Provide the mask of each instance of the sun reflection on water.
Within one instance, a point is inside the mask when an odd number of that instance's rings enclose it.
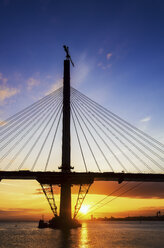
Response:
[[[83,223],[82,225],[82,229],[81,227],[80,231],[79,246],[79,248],[89,248],[89,244],[88,233],[88,228],[87,223]]]

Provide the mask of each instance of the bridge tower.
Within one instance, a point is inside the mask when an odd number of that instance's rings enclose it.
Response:
[[[70,135],[70,61],[74,67],[74,65],[71,59],[68,48],[69,47],[63,46],[66,53],[66,58],[64,61],[64,67],[63,88],[63,120],[62,141],[62,166],[60,167],[63,173],[70,173],[72,168],[70,162],[71,164],[71,156]],[[60,219],[66,223],[70,223],[72,219],[71,206],[71,185],[68,183],[63,183],[61,184],[60,205]]]
[[[63,46],[66,53],[66,58],[64,61],[63,89],[63,107],[62,112],[63,110],[62,131],[62,162],[60,167],[62,175],[66,180],[60,180],[62,181],[60,185],[61,188],[60,193],[60,204],[59,217],[57,214],[57,208],[54,197],[53,189],[53,185],[57,184],[52,182],[48,184],[49,191],[48,191],[44,182],[40,182],[44,193],[46,197],[53,212],[54,216],[50,222],[50,227],[55,228],[74,228],[79,227],[82,225],[75,219],[80,208],[87,194],[91,184],[93,183],[93,180],[89,178],[86,178],[75,183],[71,180],[67,180],[71,174],[71,169],[74,169],[71,166],[71,157],[70,128],[71,124],[70,111],[71,107],[70,106],[70,61],[73,66],[75,66],[70,56],[69,51],[67,46]],[[71,186],[74,184],[80,185],[77,200],[75,207],[75,211],[72,219],[71,202]],[[42,222],[38,226],[42,228]]]
[[[66,48],[67,54],[66,58],[64,61],[64,67],[63,88],[63,120],[62,141],[62,164],[61,168],[62,172],[67,173],[71,172],[70,157],[71,148],[70,145],[70,57],[68,53],[68,48]],[[62,184],[61,184],[60,205],[60,216],[61,220],[68,222],[71,220],[71,185],[66,183]]]

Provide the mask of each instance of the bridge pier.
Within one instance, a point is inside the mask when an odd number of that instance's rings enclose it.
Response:
[[[67,52],[66,58],[64,61],[64,68],[63,89],[63,120],[62,141],[62,164],[61,168],[62,172],[66,173],[70,173],[72,168],[70,162],[71,164],[71,160],[70,158],[71,154],[70,137],[70,56],[68,52],[68,48],[66,48],[66,52]],[[61,225],[62,225],[70,227],[76,227],[77,223],[77,221],[72,220],[71,199],[71,185],[68,183],[63,183],[62,185],[61,183],[60,204],[60,219]]]
[[[62,222],[62,219],[65,223],[69,223],[70,222],[72,218],[71,207],[71,185],[67,184],[63,184],[61,185],[60,200],[60,218]]]
[[[64,60],[64,68],[63,89],[63,120],[62,141],[62,164],[61,168],[62,172],[68,173],[71,171],[70,160],[70,151],[71,153],[70,144],[70,63],[69,59],[65,59],[67,60]],[[70,221],[72,217],[71,212],[71,185],[69,184],[61,184],[60,205],[60,217],[62,221],[68,222]]]

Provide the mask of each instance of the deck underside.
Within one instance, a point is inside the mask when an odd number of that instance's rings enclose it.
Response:
[[[68,173],[58,172],[43,172],[21,171],[0,171],[0,180],[6,179],[25,180],[36,180],[40,183],[44,184],[48,184],[59,185],[63,183],[75,185],[84,184],[90,184],[94,182],[95,181],[118,181],[118,183],[120,183],[124,181],[137,181],[148,182],[164,182],[164,174],[160,174],[128,173],[114,173],[110,172],[98,173],[90,172],[86,173],[82,172],[72,172]]]

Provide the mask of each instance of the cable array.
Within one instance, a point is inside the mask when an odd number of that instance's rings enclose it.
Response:
[[[163,173],[164,169],[164,145],[147,134],[140,130],[110,111],[100,105],[75,89],[71,87],[71,165],[75,171],[96,172],[109,172],[154,173]],[[62,147],[62,124],[63,102],[63,89],[62,87],[39,100],[23,110],[12,116],[0,124],[0,170],[24,170],[26,169],[34,171],[59,171],[58,167],[61,167]]]
[[[164,145],[161,143],[116,115],[95,102],[74,88],[71,88],[72,95],[71,98],[71,107],[72,115],[76,122],[74,120],[74,125],[76,125],[78,132],[78,136],[80,149],[83,153],[82,157],[89,158],[90,161],[85,161],[88,171],[91,171],[97,168],[98,171],[124,172],[139,173],[162,173],[164,170]]]
[[[91,206],[88,212],[85,216],[85,217],[88,215],[94,213],[98,210],[106,205],[109,205],[109,203],[113,202],[113,201],[129,192],[137,188],[143,184],[143,182],[139,183],[136,183],[136,184],[132,186],[127,189],[125,189],[121,192],[118,195],[117,193],[123,188],[129,184],[129,182],[126,183],[117,188],[112,192],[104,197],[100,200]],[[105,200],[112,196],[114,196],[113,198],[107,201]],[[79,217],[84,217],[84,216],[80,215]],[[113,195],[117,194],[116,195],[116,196]]]
[[[53,161],[58,155],[58,161],[62,160],[58,154],[61,153],[60,145],[56,145],[55,150],[54,149],[54,143],[55,139],[59,140],[61,133],[59,131],[59,127],[61,130],[62,102],[62,88],[59,89],[46,96],[40,100],[6,120],[4,125],[0,128],[0,168],[4,170],[19,170],[23,169],[34,170],[40,170],[55,169],[55,161]],[[56,156],[52,155],[52,150]]]

